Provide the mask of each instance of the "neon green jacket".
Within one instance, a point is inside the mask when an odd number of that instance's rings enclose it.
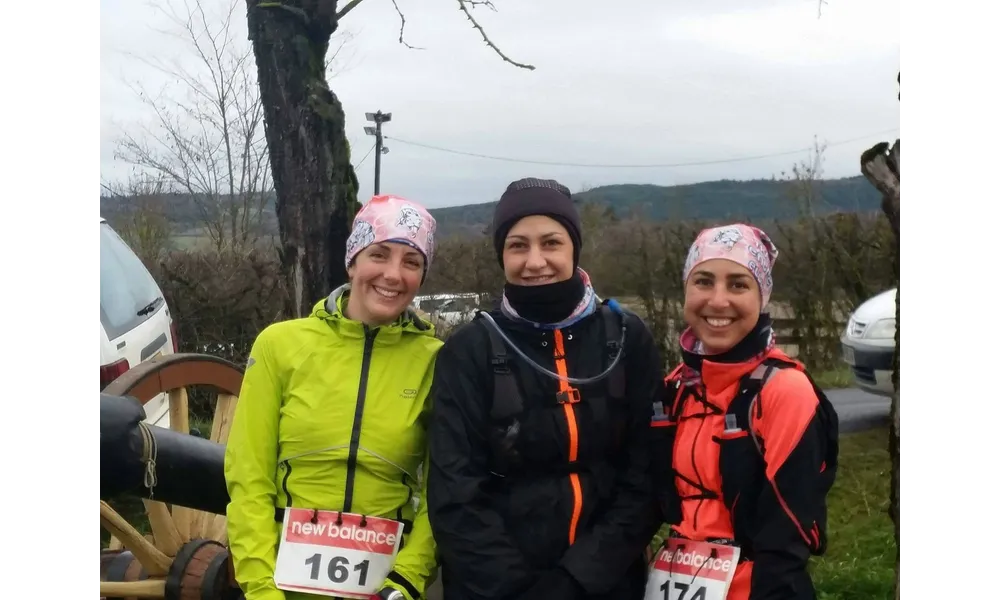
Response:
[[[315,305],[311,316],[272,324],[260,333],[252,348],[225,453],[225,480],[231,500],[227,508],[228,536],[237,580],[248,600],[306,600],[319,596],[276,589],[273,580],[281,523],[275,520],[275,508],[290,506],[347,511],[403,521],[407,525],[393,571],[385,583],[414,600],[414,591],[422,597],[436,574],[436,548],[427,516],[422,482],[426,463],[426,437],[430,408],[429,392],[436,355],[441,345],[432,326],[409,311],[394,324],[370,330],[342,313],[346,285]],[[419,498],[419,509],[414,509],[413,497]]]

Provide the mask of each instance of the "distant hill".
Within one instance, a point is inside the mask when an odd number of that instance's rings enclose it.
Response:
[[[598,187],[573,195],[578,203],[593,203],[602,208],[611,209],[616,216],[624,218],[633,214],[652,221],[672,219],[722,220],[726,219],[783,220],[799,216],[801,208],[797,205],[788,182],[776,180],[721,180],[678,186],[663,186],[648,184],[618,184]],[[867,212],[880,210],[880,195],[862,176],[815,182],[812,209],[816,215],[837,212]],[[490,223],[495,202],[431,209],[438,222],[440,236],[466,232],[478,232]],[[181,231],[199,228],[200,212],[190,197],[178,194],[167,198],[163,205],[169,220]],[[106,219],[129,208],[129,199],[101,197],[101,213]],[[265,230],[276,231],[273,195],[265,208]]]
[[[722,220],[727,219],[749,219],[754,221],[783,220],[798,217],[801,209],[793,198],[788,182],[773,180],[757,180],[745,181],[723,180],[678,186],[663,186],[648,184],[620,184],[598,187],[573,195],[578,203],[593,203],[602,208],[610,208],[616,216],[623,218],[634,215],[653,221],[672,219]],[[849,178],[818,181],[814,187],[813,212],[818,215],[836,212],[866,212],[880,210],[881,196],[862,176]],[[432,210],[443,236],[452,232],[479,230],[490,222],[496,202],[443,208]]]

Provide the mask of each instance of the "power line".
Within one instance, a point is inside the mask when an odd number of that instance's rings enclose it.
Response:
[[[375,144],[373,144],[373,145],[369,150],[364,156],[358,164],[354,166],[354,169],[358,169],[364,162],[374,149],[375,148]]]
[[[813,150],[809,147],[773,153],[703,161],[676,163],[638,164],[612,164],[570,163],[551,161],[521,159],[455,150],[433,145],[410,141],[392,136],[383,137],[404,144],[454,154],[500,161],[556,166],[596,168],[676,168],[740,162],[792,155]],[[855,142],[875,136],[899,131],[899,127],[869,134],[854,138],[826,144],[826,148]]]

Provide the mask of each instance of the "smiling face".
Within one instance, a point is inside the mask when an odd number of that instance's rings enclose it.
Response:
[[[348,270],[351,283],[351,292],[348,300],[347,311],[350,318],[373,326],[388,324],[395,320],[412,301],[420,287],[424,266],[424,256],[409,245],[394,242],[375,243],[360,252]]]
[[[512,284],[525,286],[542,285],[568,280],[573,274],[573,248],[572,241],[565,227],[557,221],[544,215],[532,215],[520,219],[508,232],[503,245],[503,266],[506,280]]]
[[[685,285],[684,318],[708,353],[717,354],[729,350],[742,340],[757,324],[761,309],[761,297],[759,287],[749,270],[743,266],[726,259],[713,259],[698,264],[690,275]]]

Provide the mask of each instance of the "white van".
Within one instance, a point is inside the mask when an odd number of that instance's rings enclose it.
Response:
[[[892,381],[892,364],[895,347],[896,319],[896,287],[877,295],[861,304],[850,317],[841,339],[843,359],[850,367],[857,387],[881,396],[892,396],[894,392]]]
[[[437,326],[443,325],[449,327],[463,324],[472,320],[481,301],[479,293],[459,293],[457,294],[437,294],[416,296],[412,303],[415,308],[423,313]]]
[[[177,339],[172,319],[161,290],[142,262],[105,220],[101,217],[100,274],[101,347],[101,389],[139,363],[160,355],[172,354],[177,351]],[[162,394],[145,405],[146,423],[169,428],[169,408],[166,394]]]

